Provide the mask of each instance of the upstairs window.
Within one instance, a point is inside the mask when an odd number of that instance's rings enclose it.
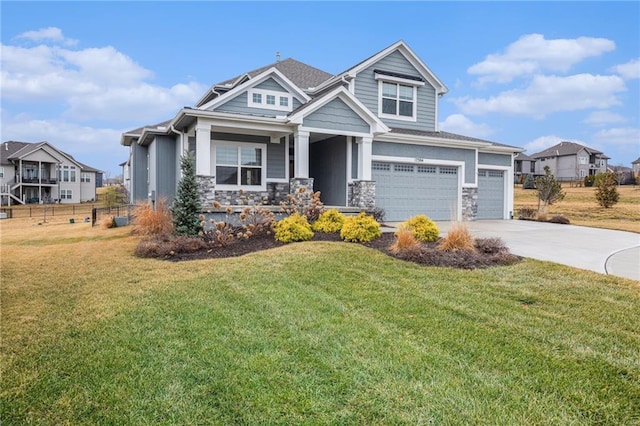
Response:
[[[269,109],[289,112],[292,111],[293,97],[288,93],[254,88],[248,91],[248,107],[253,108]]]
[[[426,84],[421,78],[376,70],[375,73],[375,78],[378,82],[379,98],[378,112],[379,117],[397,120],[412,121],[417,121],[417,100],[418,88]]]
[[[88,173],[83,173],[85,172],[81,173],[80,181],[84,183],[90,183],[91,181],[91,175]]]

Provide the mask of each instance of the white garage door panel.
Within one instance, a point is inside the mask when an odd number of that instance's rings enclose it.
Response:
[[[373,162],[373,178],[376,182],[376,205],[385,210],[385,216],[387,221],[396,221],[405,220],[418,214],[424,214],[435,220],[449,220],[456,214],[458,201],[458,169],[454,167]]]
[[[504,171],[496,170],[484,170],[480,169],[478,177],[478,202],[477,219],[504,219],[505,194],[505,190]]]

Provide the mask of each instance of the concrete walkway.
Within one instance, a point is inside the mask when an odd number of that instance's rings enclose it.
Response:
[[[465,222],[473,235],[478,238],[487,238],[498,237],[502,239],[513,254],[524,257],[559,263],[578,268],[640,281],[640,234],[629,232],[520,220],[479,220],[471,222]],[[453,222],[436,222],[442,234],[446,234]],[[397,223],[386,224],[395,227]]]

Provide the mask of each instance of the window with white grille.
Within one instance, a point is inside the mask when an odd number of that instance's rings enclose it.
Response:
[[[412,165],[399,164],[395,164],[394,167],[394,171],[397,172],[407,172],[411,173],[414,172],[414,166]]]

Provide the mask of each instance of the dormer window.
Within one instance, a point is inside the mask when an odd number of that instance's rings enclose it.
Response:
[[[286,92],[281,92],[254,88],[248,91],[248,107],[277,110],[290,112],[292,109],[293,100],[292,95]]]
[[[406,76],[395,73],[385,72],[375,70],[375,77],[379,85],[379,117],[397,120],[412,121],[417,121],[417,88],[425,84],[420,77]]]

